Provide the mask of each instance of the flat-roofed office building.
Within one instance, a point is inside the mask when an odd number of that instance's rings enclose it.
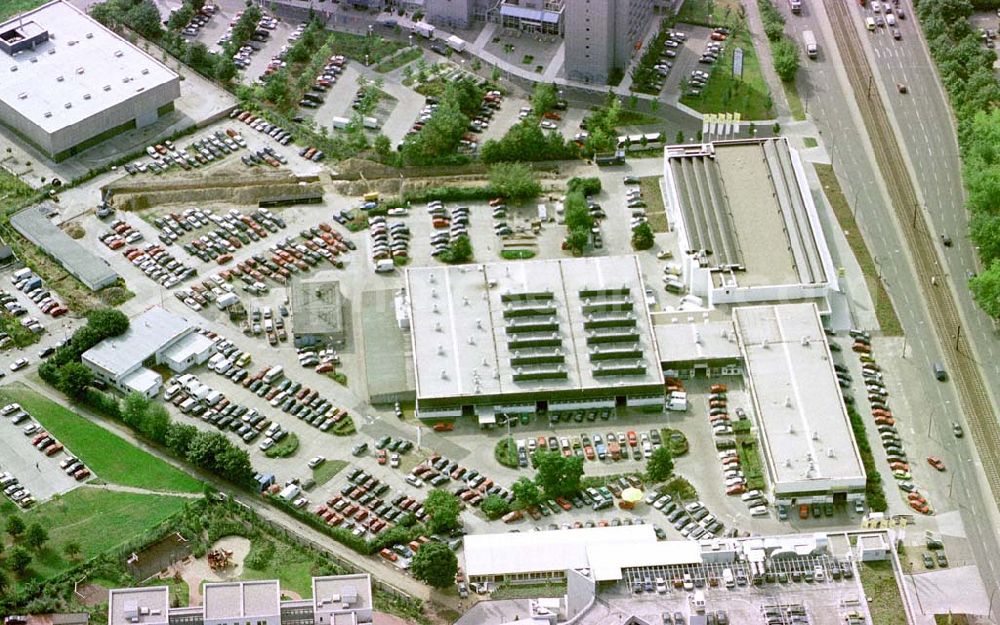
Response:
[[[407,269],[406,278],[418,414],[424,420],[476,415],[481,425],[495,423],[497,414],[557,413],[567,411],[614,411],[617,405],[661,410],[664,402],[663,377],[652,334],[641,274],[635,255]]]
[[[118,133],[152,124],[163,114],[173,109],[173,101],[180,96],[180,80],[178,74],[65,1],[55,0],[0,24],[0,71],[4,77],[0,97],[0,122],[47,156],[58,161],[80,152]]]

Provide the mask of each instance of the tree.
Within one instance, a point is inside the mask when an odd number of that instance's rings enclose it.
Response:
[[[161,16],[157,7],[151,0],[143,0],[128,10],[125,20],[128,25],[139,34],[147,38],[154,39],[161,38],[163,31],[161,24]]]
[[[594,219],[589,210],[586,198],[578,191],[571,191],[566,197],[564,202],[566,226],[570,230],[583,230],[589,232],[594,224]]]
[[[22,546],[16,546],[11,549],[6,558],[7,563],[9,568],[18,575],[23,575],[32,561],[32,557],[29,551]]]
[[[76,541],[69,541],[64,545],[63,550],[66,556],[72,560],[76,560],[80,556],[82,549],[80,543]]]
[[[224,439],[228,448],[219,456],[218,462],[221,475],[233,483],[246,485],[252,482],[254,472],[251,465],[248,452],[246,450],[235,447],[228,439]]]
[[[444,490],[434,489],[428,495],[424,503],[424,508],[429,517],[428,526],[433,533],[445,533],[460,526],[459,523],[460,502],[456,496]]]
[[[384,159],[391,155],[392,149],[392,144],[390,139],[383,133],[379,133],[373,141],[373,149],[378,156]]]
[[[536,481],[547,497],[571,496],[580,490],[580,480],[583,474],[583,457],[579,456],[564,457],[560,452],[539,450],[533,454],[533,460],[537,470]]]
[[[200,73],[211,76],[215,71],[215,59],[209,51],[206,45],[200,42],[195,42],[187,46],[185,56],[185,63]]]
[[[223,83],[227,83],[237,76],[238,70],[234,62],[230,57],[218,55],[216,59],[215,75],[216,79]]]
[[[536,83],[531,100],[533,110],[536,115],[540,116],[554,108],[557,101],[557,92],[554,84],[540,83]]]
[[[10,536],[15,539],[25,531],[26,527],[24,520],[20,516],[12,515],[7,518],[5,529]]]
[[[572,177],[567,183],[567,191],[570,193],[577,191],[581,193],[585,196],[591,196],[600,193],[602,189],[602,185],[600,179],[596,177],[588,177],[584,178],[578,177]]]
[[[646,470],[647,478],[653,482],[658,482],[666,480],[672,474],[674,466],[672,455],[667,447],[661,446],[653,451],[646,464]]]
[[[167,27],[171,30],[176,31],[185,27],[191,20],[194,16],[194,12],[190,6],[183,3],[181,7],[173,11],[168,19]]]
[[[65,364],[60,367],[58,371],[58,381],[57,386],[60,391],[69,397],[79,399],[83,397],[87,389],[93,382],[93,375],[90,369],[80,362],[73,361]]]
[[[101,339],[118,336],[127,331],[129,327],[129,320],[127,316],[118,309],[97,309],[87,313],[87,326],[97,333]]]
[[[535,505],[539,501],[540,495],[538,487],[534,481],[526,477],[521,477],[512,484],[511,491],[518,503],[525,507]]]
[[[125,399],[122,414],[123,421],[130,427],[138,431],[142,431],[144,420],[150,405],[150,400],[140,393],[136,392],[131,392]]]
[[[146,411],[140,430],[146,437],[158,443],[165,443],[167,432],[171,423],[171,419],[163,404],[156,403],[150,405]]]
[[[652,230],[647,222],[643,222],[633,229],[631,243],[634,249],[638,251],[649,249],[654,245],[654,235]]]
[[[237,49],[245,43],[253,35],[262,16],[260,9],[254,4],[246,9],[233,27],[232,35],[230,43],[233,48]]]
[[[585,230],[575,229],[570,231],[565,240],[566,245],[570,251],[577,255],[581,255],[590,240],[590,233]]]
[[[480,508],[487,517],[492,520],[496,519],[506,514],[510,511],[510,505],[505,499],[498,495],[494,494],[486,497],[481,503]]]
[[[788,38],[783,38],[772,46],[774,67],[776,72],[783,81],[788,82],[794,81],[796,75],[799,68],[799,53],[797,45]]]
[[[184,458],[188,456],[188,450],[192,440],[198,434],[198,429],[192,425],[176,423],[171,423],[169,426],[165,435],[165,444],[173,453]]]
[[[1000,317],[1000,260],[994,260],[987,269],[969,281],[969,286],[975,300],[986,313],[995,319]]]
[[[473,256],[473,250],[469,236],[462,234],[451,241],[446,253],[440,257],[446,262],[453,264],[464,263],[470,261]]]
[[[2,571],[0,571],[0,595],[2,595],[9,589],[10,585],[10,581],[6,574]]]
[[[198,431],[190,442],[188,449],[188,460],[196,465],[214,472],[218,471],[220,459],[229,446],[228,441],[223,434],[203,431]]]
[[[541,186],[537,179],[533,170],[528,166],[522,163],[499,163],[490,167],[489,174],[490,186],[497,195],[513,200],[523,200],[538,196],[541,192]]]
[[[453,551],[444,543],[430,542],[421,546],[412,560],[410,569],[414,577],[436,588],[443,588],[454,584],[458,566],[456,557]]]
[[[27,527],[25,534],[25,541],[27,545],[37,551],[41,549],[44,544],[49,540],[49,536],[45,528],[37,523],[33,523]]]

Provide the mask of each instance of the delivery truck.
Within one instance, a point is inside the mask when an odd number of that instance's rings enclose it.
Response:
[[[816,58],[818,53],[818,45],[814,33],[810,30],[805,30],[802,34],[806,52],[809,58]]]
[[[432,25],[422,22],[418,22],[413,24],[412,30],[413,34],[419,35],[427,39],[433,39],[435,34],[436,28]]]
[[[446,40],[447,45],[453,50],[457,52],[463,52],[466,48],[466,42],[461,38],[454,35],[450,35]]]

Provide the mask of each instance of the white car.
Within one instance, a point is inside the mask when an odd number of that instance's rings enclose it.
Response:
[[[313,469],[317,467],[325,462],[325,457],[320,455],[312,458],[308,463],[309,468]]]
[[[259,444],[259,449],[262,451],[266,451],[275,445],[275,441],[271,438],[266,438]]]
[[[26,358],[20,358],[13,362],[10,366],[11,371],[17,371],[28,366],[29,362]]]
[[[424,482],[419,478],[411,474],[409,474],[405,477],[405,481],[412,486],[419,488],[423,486]]]
[[[555,123],[549,120],[543,120],[540,124],[541,128],[549,130],[554,130],[558,127]]]
[[[764,506],[756,506],[751,508],[750,507],[750,512],[751,516],[755,517],[768,516],[768,509]]]

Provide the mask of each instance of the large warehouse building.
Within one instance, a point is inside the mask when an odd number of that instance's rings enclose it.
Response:
[[[833,366],[833,362],[816,305],[809,303],[735,307],[734,314],[741,349],[743,353],[750,400],[767,471],[776,503],[802,504],[864,500],[866,475]]]
[[[799,157],[784,138],[775,139],[729,141],[694,145],[668,146],[664,162],[665,202],[670,223],[676,224],[685,283],[692,293],[705,299],[707,305],[803,300],[817,301],[825,312],[830,291],[839,290],[837,275]]]
[[[661,410],[664,402],[663,377],[650,327],[642,279],[635,256],[623,256],[407,269],[406,278],[416,383],[417,413],[424,420],[476,415],[483,426],[496,422],[496,413],[511,414],[589,410],[614,410],[617,405]]]
[[[178,75],[68,3],[55,0],[0,25],[0,65],[4,78],[0,96],[0,122],[50,158],[59,161],[80,152],[118,133],[152,124],[163,114],[173,109],[173,101],[180,96],[180,80]]]

